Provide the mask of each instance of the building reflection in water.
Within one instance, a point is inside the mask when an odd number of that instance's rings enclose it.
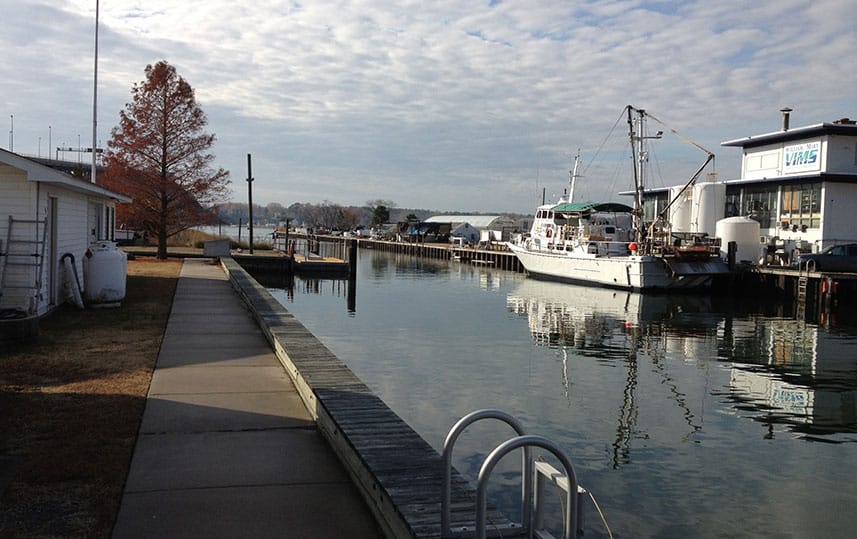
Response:
[[[711,393],[729,403],[737,415],[758,421],[765,426],[764,436],[774,436],[774,425],[782,425],[803,436],[857,433],[857,343],[851,333],[842,336],[804,320],[759,314],[763,309],[758,303],[744,308],[703,295],[638,294],[630,292],[547,282],[527,279],[507,296],[507,310],[527,317],[534,345],[555,348],[561,357],[562,386],[567,399],[573,388],[568,362],[585,358],[623,362],[627,375],[621,407],[618,411],[614,465],[622,462],[637,420],[638,409],[636,396],[639,362],[646,358],[656,370],[663,369],[665,358],[681,358],[686,362],[726,362],[731,364],[730,386],[726,392],[711,388]],[[672,400],[683,409],[689,429],[688,436],[701,429],[695,415],[686,404],[682,391],[663,370],[663,384],[669,388]],[[856,441],[839,439],[826,436],[824,441]]]

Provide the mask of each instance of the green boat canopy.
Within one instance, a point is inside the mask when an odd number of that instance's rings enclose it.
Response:
[[[633,208],[624,204],[611,202],[604,203],[592,202],[585,202],[581,203],[565,203],[554,206],[550,210],[557,212],[577,212],[581,213],[590,212],[631,212]]]

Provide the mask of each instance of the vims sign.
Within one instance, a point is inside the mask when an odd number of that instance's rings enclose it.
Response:
[[[784,172],[811,170],[817,169],[820,165],[820,161],[819,157],[820,151],[820,142],[813,142],[784,147],[785,158]]]

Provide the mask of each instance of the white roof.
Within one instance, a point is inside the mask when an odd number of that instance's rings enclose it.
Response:
[[[96,184],[76,178],[68,174],[56,170],[14,153],[0,149],[0,163],[5,164],[25,172],[29,181],[40,182],[61,185],[71,190],[88,194],[112,199],[121,202],[131,202],[132,199],[124,195],[114,192]]]
[[[475,228],[488,228],[495,224],[495,221],[501,220],[501,223],[507,222],[511,227],[515,222],[507,217],[496,215],[437,215],[426,219],[425,222],[444,223],[468,223]]]

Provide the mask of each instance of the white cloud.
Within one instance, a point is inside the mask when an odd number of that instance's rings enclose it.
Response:
[[[220,1],[104,0],[100,2],[99,139],[105,140],[146,65],[166,58],[194,88],[219,140],[214,149],[220,165],[232,170],[236,200],[245,197],[246,153],[253,153],[256,197],[260,202],[331,201],[351,205],[378,198],[395,200],[400,206],[479,211],[530,211],[545,184],[549,193],[563,189],[575,150],[582,147],[584,160],[590,159],[626,103],[642,106],[717,154],[721,174],[738,174],[738,152],[719,147],[719,141],[777,129],[781,105],[794,107],[793,126],[857,115],[853,95],[857,74],[849,1],[772,0],[761,2],[546,1],[460,2],[284,2],[264,0],[250,4]],[[94,0],[54,2],[0,0],[3,18],[0,45],[9,52],[0,70],[0,114],[15,114],[15,151],[36,153],[39,136],[46,153],[47,125],[52,125],[53,144],[91,131]],[[668,184],[695,169],[697,154],[674,142],[656,150]],[[594,198],[605,198],[620,186],[608,164],[590,168],[582,190]]]

